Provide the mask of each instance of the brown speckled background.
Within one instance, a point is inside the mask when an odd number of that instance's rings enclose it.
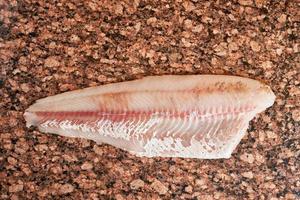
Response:
[[[300,11],[299,2],[295,1],[248,0],[207,2],[198,0],[156,1],[129,0],[122,2],[109,0],[105,1],[63,0],[54,1],[36,0],[0,0],[0,116],[0,199],[197,199],[300,199],[300,193],[300,116],[299,33]],[[108,145],[97,145],[93,142],[81,139],[71,139],[54,135],[42,134],[33,128],[27,129],[22,115],[25,109],[37,99],[71,90],[109,83],[135,79],[141,77],[155,74],[228,74],[244,76],[263,81],[271,86],[277,97],[275,104],[252,121],[246,135],[230,159],[218,160],[139,158]]]

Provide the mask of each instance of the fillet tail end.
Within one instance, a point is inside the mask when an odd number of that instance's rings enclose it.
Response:
[[[28,127],[28,128],[32,126],[36,126],[38,123],[38,117],[34,112],[26,111],[25,111],[24,116],[26,123],[26,127]]]

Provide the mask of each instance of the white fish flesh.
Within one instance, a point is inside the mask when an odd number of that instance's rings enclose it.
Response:
[[[84,138],[93,140],[99,143],[106,143],[130,152],[138,156],[152,157],[156,156],[167,157],[179,157],[208,159],[229,158],[231,154],[246,132],[250,120],[258,113],[263,111],[274,103],[275,96],[269,87],[255,80],[235,76],[215,75],[166,75],[148,77],[137,80],[94,87],[69,92],[41,99],[27,109],[24,115],[28,126],[37,126],[41,132],[58,134],[63,136]]]

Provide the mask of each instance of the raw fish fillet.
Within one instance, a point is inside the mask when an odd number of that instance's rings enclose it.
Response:
[[[231,154],[246,132],[250,120],[258,113],[263,111],[274,103],[275,96],[269,87],[257,81],[251,79],[233,76],[217,75],[168,75],[148,77],[138,80],[111,84],[69,92],[41,99],[27,109],[24,115],[27,123],[27,127],[36,126],[43,132],[58,134],[63,136],[85,138],[93,140],[99,143],[106,143],[130,152],[138,156],[152,157],[156,156],[167,157],[179,157],[208,159],[229,158]]]

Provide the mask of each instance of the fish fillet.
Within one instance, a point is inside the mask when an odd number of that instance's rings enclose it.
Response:
[[[41,99],[27,109],[24,115],[28,127],[37,126],[41,132],[52,133],[70,137],[75,137],[91,139],[99,143],[106,143],[130,152],[138,156],[152,157],[156,156],[167,157],[179,157],[209,159],[229,158],[231,154],[246,132],[250,120],[258,113],[263,111],[274,103],[275,96],[269,87],[255,80],[235,76],[215,75],[168,75],[164,76],[152,76],[137,80],[94,87],[69,92]]]

